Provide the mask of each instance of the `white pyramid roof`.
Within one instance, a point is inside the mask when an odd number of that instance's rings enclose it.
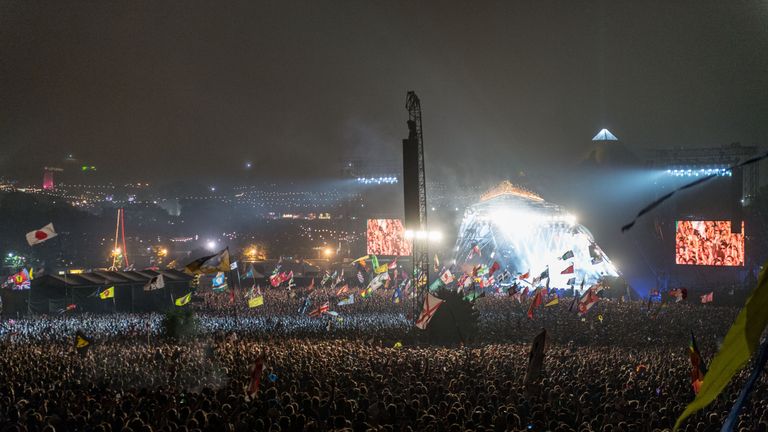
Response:
[[[592,139],[592,141],[618,141],[618,138],[614,135],[608,130],[604,128],[603,127]]]

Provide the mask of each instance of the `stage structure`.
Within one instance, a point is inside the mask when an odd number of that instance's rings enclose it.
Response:
[[[752,164],[745,167],[736,172],[732,172],[727,168],[758,154],[758,148],[754,146],[743,146],[738,143],[709,148],[667,149],[657,149],[649,150],[646,154],[646,163],[650,168],[666,170],[670,176],[697,177],[715,173],[732,178],[733,190],[731,200],[736,208],[749,205],[756,196],[760,185],[759,172],[759,164]]]
[[[429,280],[429,274],[427,208],[425,165],[424,157],[420,100],[414,91],[408,91],[406,99],[406,108],[409,114],[408,126],[409,132],[408,138],[403,140],[403,176],[404,198],[404,222],[406,231],[410,233],[413,239],[412,254],[413,269],[412,274],[416,282],[415,287],[418,293],[414,307],[415,317],[420,307],[423,293]]]
[[[514,185],[508,181],[504,181],[481,196],[480,201],[466,209],[456,244],[456,264],[470,272],[472,266],[482,263],[490,265],[495,261],[511,272],[525,273],[530,271],[531,279],[549,268],[551,288],[568,288],[570,280],[578,291],[583,280],[586,289],[603,277],[618,277],[618,271],[607,255],[599,248],[589,230],[577,222],[576,217],[555,204],[549,203],[535,193]],[[560,274],[572,264],[574,268],[574,273]],[[560,259],[570,251],[574,252],[572,258]]]

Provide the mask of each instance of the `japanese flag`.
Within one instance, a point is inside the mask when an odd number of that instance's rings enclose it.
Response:
[[[32,246],[43,242],[53,237],[57,236],[52,223],[50,223],[45,226],[37,230],[32,231],[26,234],[26,238],[29,245]]]

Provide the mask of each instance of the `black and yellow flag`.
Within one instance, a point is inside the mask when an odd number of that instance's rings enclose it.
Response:
[[[228,248],[226,248],[216,254],[208,256],[202,257],[190,263],[185,266],[185,271],[190,274],[214,274],[220,272],[227,272],[231,270],[230,265],[230,260]]]
[[[92,342],[89,338],[85,336],[82,332],[78,330],[75,335],[75,339],[74,344],[76,351],[81,355],[85,355],[88,349]]]

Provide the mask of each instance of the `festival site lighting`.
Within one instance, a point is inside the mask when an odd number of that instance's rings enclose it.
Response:
[[[439,231],[406,230],[403,236],[407,239],[427,240],[430,242],[437,242],[441,241],[443,237],[443,233]]]

